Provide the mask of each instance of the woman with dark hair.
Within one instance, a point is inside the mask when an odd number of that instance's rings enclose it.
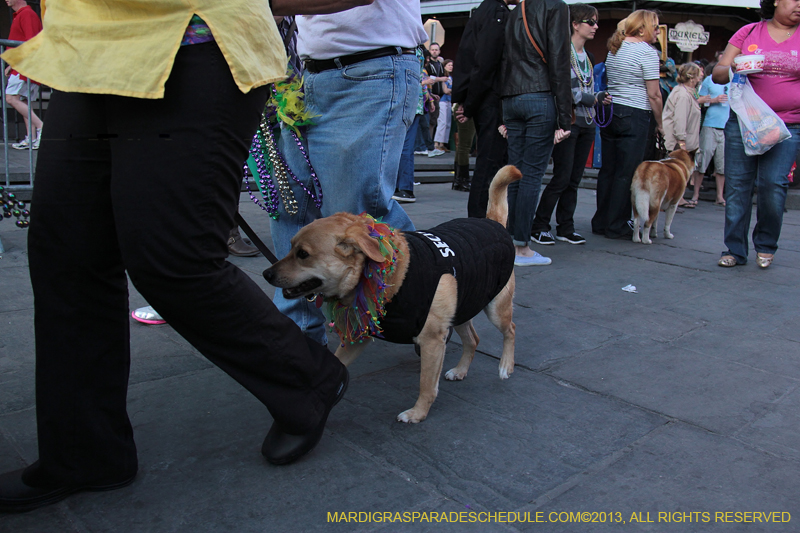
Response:
[[[637,166],[643,161],[647,140],[647,134],[650,121],[655,119],[659,130],[663,131],[661,124],[662,102],[659,84],[659,59],[657,51],[650,45],[656,41],[659,22],[657,13],[647,10],[637,10],[618,23],[617,30],[608,41],[609,53],[606,60],[608,91],[614,99],[613,116],[610,126],[601,131],[603,164],[598,176],[597,191],[597,210],[592,220],[592,232],[614,239],[632,237],[630,188],[633,175]]]
[[[732,113],[725,127],[725,166],[726,170],[724,242],[727,248],[718,262],[719,266],[728,267],[746,264],[748,253],[748,232],[751,218],[754,187],[758,187],[757,204],[757,221],[752,235],[758,267],[767,268],[772,263],[780,234],[788,186],[788,175],[800,144],[800,60],[797,55],[800,45],[800,0],[761,0],[762,21],[744,26],[731,38],[720,61],[713,71],[713,81],[723,84],[729,81],[734,58],[742,53],[765,55],[763,72],[747,74],[754,91],[786,124],[792,137],[774,146],[762,155],[746,156],[737,116]]]
[[[532,239],[539,244],[552,245],[556,239],[571,244],[584,244],[585,240],[574,228],[574,214],[577,203],[578,187],[583,176],[585,163],[595,137],[594,119],[596,115],[594,106],[599,102],[611,104],[611,97],[604,92],[595,93],[593,71],[594,56],[584,49],[585,41],[593,39],[598,28],[598,12],[593,6],[578,3],[570,6],[571,29],[570,74],[575,120],[570,129],[570,136],[555,146],[552,153],[553,163],[553,177],[543,192],[535,216],[532,229]],[[550,231],[550,221],[554,208],[556,212],[557,234],[554,238]]]

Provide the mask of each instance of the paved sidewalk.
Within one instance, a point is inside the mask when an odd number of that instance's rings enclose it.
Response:
[[[139,448],[140,470],[134,485],[111,493],[81,493],[59,504],[23,515],[0,515],[0,533],[87,532],[407,532],[577,532],[598,531],[715,532],[800,532],[800,329],[798,323],[800,244],[800,211],[788,211],[774,265],[763,272],[754,263],[726,270],[715,265],[722,248],[723,209],[708,202],[675,217],[672,240],[657,239],[651,247],[590,235],[589,224],[595,202],[593,190],[580,189],[576,229],[587,237],[587,245],[533,246],[554,261],[549,267],[517,268],[516,323],[516,372],[505,382],[496,377],[502,339],[482,315],[475,323],[482,342],[467,380],[440,383],[440,394],[425,422],[410,426],[395,422],[395,416],[412,405],[418,392],[419,360],[410,347],[378,342],[353,365],[350,390],[331,416],[320,447],[295,465],[273,468],[258,453],[271,419],[261,405],[168,327],[131,324],[133,354],[128,405]],[[29,464],[37,458],[34,402],[33,301],[27,273],[26,232],[0,221],[0,238],[7,249],[0,260],[0,473]],[[451,191],[446,183],[417,186],[417,202],[406,207],[420,229],[466,214],[466,194]],[[353,515],[374,521],[331,523],[328,517],[341,512],[402,513],[414,523],[378,521],[383,515]],[[241,211],[262,237],[268,237],[268,218],[242,194]],[[231,258],[270,293],[259,273],[268,265],[263,258]],[[460,344],[455,335],[448,348],[445,370],[458,361]],[[131,309],[146,304],[131,288]],[[490,522],[456,523],[438,521],[446,517]],[[573,520],[594,518],[605,523],[577,523]],[[620,290],[632,283],[639,293]]]

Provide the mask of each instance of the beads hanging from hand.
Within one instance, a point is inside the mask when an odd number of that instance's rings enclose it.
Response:
[[[0,185],[0,208],[2,208],[2,216],[0,216],[0,221],[7,218],[16,217],[15,225],[20,228],[28,228],[30,213],[26,208],[25,202],[18,200],[15,194],[10,192],[4,187]]]

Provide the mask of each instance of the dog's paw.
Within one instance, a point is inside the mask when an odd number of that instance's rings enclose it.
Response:
[[[513,366],[510,368],[505,368],[501,366],[499,369],[499,376],[501,380],[508,379],[513,372],[514,370]]]
[[[639,235],[637,231],[632,237],[632,242],[637,243],[641,242],[640,236]]]
[[[649,237],[649,236],[645,236],[642,240],[642,243],[648,245],[653,243]]]
[[[466,371],[462,372],[458,372],[456,368],[448,370],[445,374],[445,379],[451,381],[461,381],[466,377],[467,373]]]
[[[416,411],[412,408],[401,413],[397,417],[397,421],[406,423],[415,424],[425,420],[427,414],[421,415]]]
[[[664,234],[664,238],[669,239],[673,239],[674,237],[674,235],[670,233],[666,232]]]

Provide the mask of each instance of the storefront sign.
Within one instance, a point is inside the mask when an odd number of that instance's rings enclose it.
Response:
[[[705,31],[702,25],[697,24],[691,20],[676,24],[675,28],[670,28],[668,32],[668,40],[677,44],[678,48],[684,52],[691,52],[697,49],[701,45],[707,45],[709,38],[709,32]]]

